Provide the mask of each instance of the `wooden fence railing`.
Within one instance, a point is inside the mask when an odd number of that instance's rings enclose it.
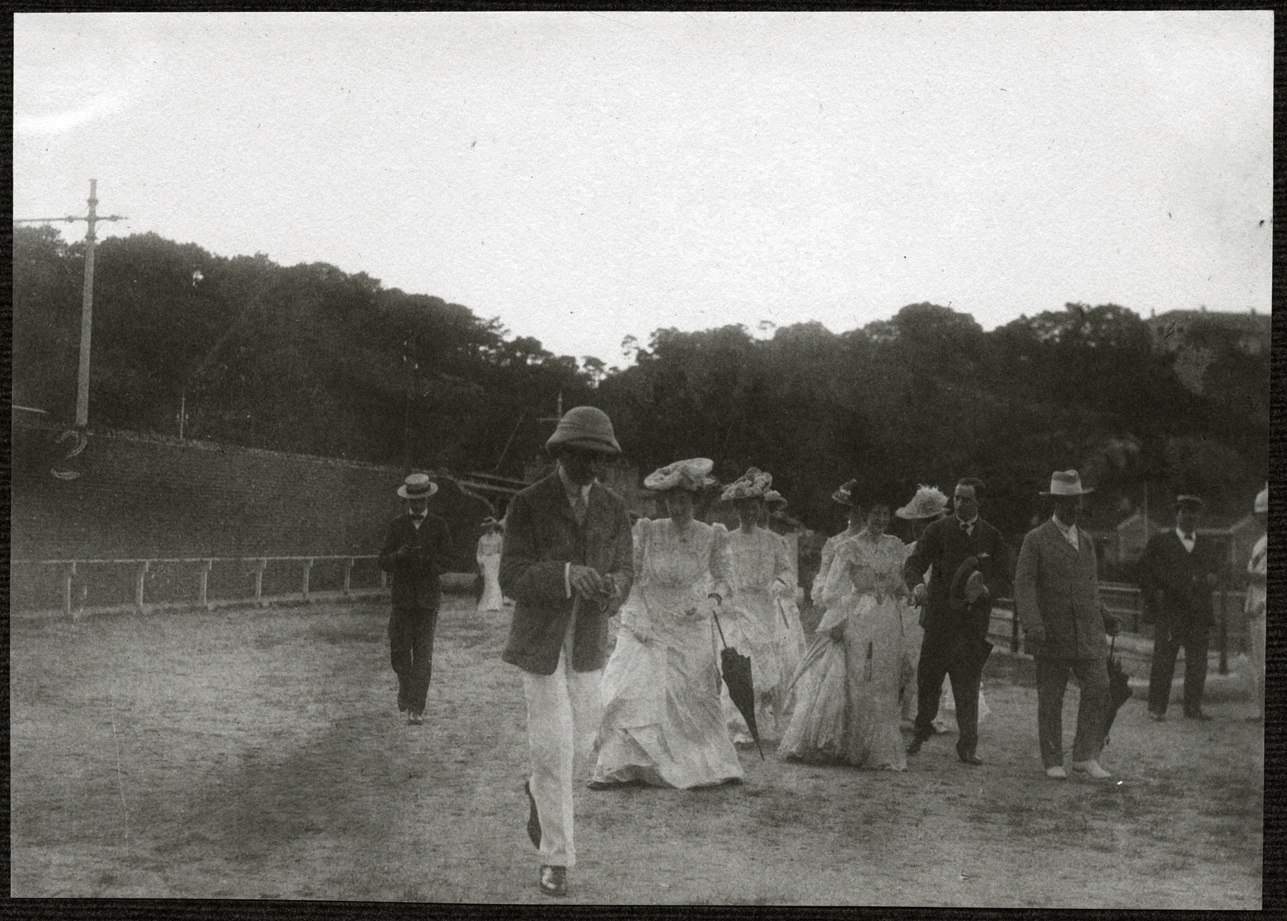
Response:
[[[309,603],[315,595],[350,597],[387,591],[387,575],[377,567],[375,555],[284,556],[118,559],[11,560],[11,612],[22,614],[51,614],[60,611],[69,617],[86,610],[101,611],[197,606],[208,609],[218,604],[264,604],[289,598]],[[319,588],[314,584],[314,569],[327,568],[326,586]],[[265,575],[271,571],[272,581],[266,592]],[[212,595],[212,576],[219,583]],[[355,569],[361,573],[357,585],[354,580]]]

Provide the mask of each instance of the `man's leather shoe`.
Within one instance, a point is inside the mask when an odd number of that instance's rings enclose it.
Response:
[[[1199,709],[1184,713],[1186,718],[1202,721],[1209,721],[1213,718],[1208,714]]]
[[[1111,777],[1111,773],[1098,764],[1096,760],[1092,759],[1084,762],[1079,762],[1075,761],[1071,762],[1071,768],[1074,774],[1087,775],[1091,778],[1098,780],[1107,779]]]
[[[983,764],[982,759],[977,756],[974,751],[962,747],[958,745],[957,752],[959,760],[967,764],[978,766]]]
[[[566,868],[562,866],[544,866],[540,867],[539,885],[542,893],[552,896],[562,897],[567,895]]]
[[[923,740],[918,737],[913,737],[913,738],[906,748],[906,753],[909,755],[917,754],[921,749],[923,742]]]
[[[529,801],[529,816],[527,822],[527,833],[534,846],[539,848],[542,836],[542,832],[536,803],[530,789],[530,781],[525,781],[524,790]]]

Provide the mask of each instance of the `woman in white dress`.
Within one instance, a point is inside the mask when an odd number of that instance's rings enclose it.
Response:
[[[823,609],[822,595],[826,579],[837,548],[841,543],[859,534],[865,526],[865,520],[861,510],[853,506],[852,493],[858,482],[854,479],[847,482],[836,489],[831,496],[832,501],[845,509],[848,522],[845,530],[828,538],[824,543],[821,550],[819,567],[810,590],[810,598],[815,608]]]
[[[483,533],[477,544],[476,559],[480,569],[483,588],[477,608],[478,612],[500,612],[503,608],[503,597],[498,578],[502,543],[501,524],[493,517],[488,517],[482,523]]]
[[[924,614],[921,606],[908,604],[903,610],[903,617],[906,659],[903,668],[903,681],[901,690],[902,706],[902,719],[909,722],[914,721],[917,708],[917,685],[916,672],[920,648],[924,634],[922,622]],[[911,500],[893,513],[899,518],[911,522],[912,540],[907,546],[908,556],[914,551],[917,541],[929,523],[946,514],[948,500],[945,494],[934,486],[921,485]],[[924,578],[927,585],[930,575],[928,570]]]
[[[693,519],[694,494],[715,482],[708,476],[712,462],[700,458],[668,464],[645,479],[644,486],[662,496],[669,517],[655,520],[640,518],[634,526],[634,585],[622,609],[616,646],[605,668],[602,685],[605,708],[598,740],[597,760],[590,786],[597,789],[631,782],[687,789],[738,780],[744,775],[736,751],[726,732],[720,701],[720,678],[711,610],[730,592],[725,581],[727,532]]]
[[[777,603],[788,591],[791,568],[785,546],[772,532],[758,526],[760,510],[772,481],[771,474],[752,467],[723,491],[721,498],[734,504],[739,520],[739,527],[728,535],[729,559],[728,583],[732,593],[732,604],[725,604],[718,612],[726,643],[750,658],[756,698],[755,715],[760,740],[775,740],[780,737],[785,684],[792,677],[783,673],[778,633],[783,616]],[[725,716],[734,742],[740,744],[753,741],[746,723],[724,688],[722,695]]]
[[[781,543],[790,567],[786,592],[776,600],[781,616],[775,623],[775,629],[783,677],[788,686],[799,668],[806,646],[806,641],[801,622],[799,607],[795,599],[798,582],[797,556],[787,536],[769,530],[772,535]],[[780,513],[789,503],[776,489],[769,489],[766,493],[760,526],[767,530],[772,513]],[[794,703],[793,696],[789,691],[784,695],[782,712],[784,717],[789,717]]]
[[[867,506],[866,526],[858,536],[840,545],[822,590],[827,609],[815,635],[815,643],[798,680],[796,709],[778,750],[786,759],[820,763],[837,762],[873,769],[905,771],[906,759],[899,724],[899,691],[904,658],[903,611],[906,592],[901,573],[908,553],[902,541],[885,533],[890,517],[889,505],[880,499]]]

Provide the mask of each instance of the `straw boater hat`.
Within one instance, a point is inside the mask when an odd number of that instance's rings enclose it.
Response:
[[[772,475],[755,467],[750,467],[744,474],[725,488],[721,496],[722,501],[732,501],[743,499],[763,498],[771,486],[772,480]]]
[[[710,485],[714,485],[716,481],[709,475],[714,462],[706,458],[693,458],[674,462],[655,471],[645,478],[643,485],[647,489],[658,492],[679,489],[697,492]]]
[[[1073,469],[1065,471],[1057,471],[1051,474],[1050,490],[1039,493],[1043,496],[1064,497],[1086,495],[1094,491],[1093,488],[1083,488],[1078,472]]]
[[[851,479],[837,488],[833,493],[831,497],[832,501],[839,504],[852,507],[853,505],[853,498],[852,494],[857,485],[857,479]]]
[[[931,518],[936,518],[946,512],[948,500],[944,493],[936,487],[928,485],[921,485],[911,500],[904,506],[894,511],[897,517],[906,520],[917,520]]]
[[[1268,513],[1269,493],[1267,482],[1265,487],[1258,493],[1254,501],[1254,505],[1253,509],[1255,513]]]
[[[767,505],[779,509],[785,508],[789,502],[776,490],[770,489],[766,491],[764,498]]]
[[[612,421],[602,410],[589,406],[580,406],[569,410],[559,421],[554,432],[546,442],[547,451],[563,446],[607,454],[621,454],[621,449],[615,437]]]
[[[412,473],[406,477],[403,484],[398,488],[397,495],[404,499],[429,498],[437,492],[439,487],[436,483],[432,482],[428,475],[423,473]]]
[[[1200,508],[1204,506],[1204,502],[1199,496],[1191,494],[1177,494],[1174,505],[1177,509],[1183,506],[1190,506],[1196,508]]]

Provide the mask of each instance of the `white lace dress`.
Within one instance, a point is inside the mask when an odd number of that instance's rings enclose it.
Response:
[[[726,730],[720,703],[720,677],[709,594],[713,589],[727,594],[725,536],[709,525],[695,520],[680,534],[670,520],[639,519],[635,527],[635,582],[623,608],[616,644],[601,681],[605,707],[592,781],[603,783],[641,781],[652,785],[685,788],[714,785],[742,778],[743,773],[738,756]]]
[[[791,569],[785,544],[772,531],[756,527],[748,533],[739,528],[728,533],[729,563],[728,580],[732,595],[718,612],[726,643],[750,658],[756,697],[755,715],[760,739],[777,740],[781,733],[785,684],[793,676],[784,674],[780,637],[784,616],[778,602],[788,591]],[[751,737],[745,721],[732,702],[725,687],[722,693],[724,712],[734,742],[748,742]]]
[[[477,545],[476,556],[483,582],[483,590],[477,608],[478,612],[500,612],[503,608],[503,597],[498,578],[502,543],[502,536],[498,533],[489,533],[481,536]]]
[[[907,553],[902,542],[888,534],[873,541],[861,536],[839,546],[822,591],[827,610],[815,631],[815,640],[795,689],[797,705],[778,750],[787,759],[814,762],[841,762],[874,769],[905,770],[906,760],[899,725],[899,692],[904,671],[903,600],[896,595],[902,584],[902,569]],[[844,634],[840,642],[830,638],[831,628],[843,623]]]

